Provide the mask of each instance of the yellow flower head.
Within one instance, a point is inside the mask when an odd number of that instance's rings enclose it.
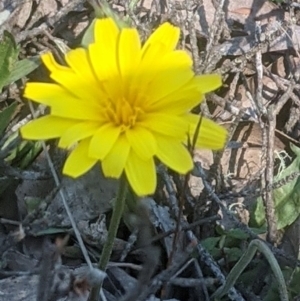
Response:
[[[51,73],[51,77],[55,83],[27,83],[24,96],[51,108],[50,114],[33,121],[21,128],[21,137],[34,140],[59,138],[59,147],[69,149],[76,144],[64,165],[63,173],[72,177],[77,177],[85,173],[100,161],[105,176],[119,178],[124,170],[131,186],[138,196],[154,193],[156,185],[155,157],[172,169],[183,174],[192,169],[193,161],[185,146],[188,136],[192,137],[200,117],[189,111],[202,100],[204,94],[221,86],[221,78],[217,75],[206,75],[196,76],[192,70],[192,60],[184,50],[175,50],[179,37],[179,29],[168,23],[161,25],[142,46],[138,32],[135,28],[125,28],[119,29],[111,18],[96,20],[94,38],[95,42],[89,45],[88,49],[80,48],[68,52],[65,56],[67,66],[58,65],[51,53],[43,54],[42,60]],[[226,139],[226,131],[209,119],[203,118],[201,124],[197,147],[219,149],[223,147]]]

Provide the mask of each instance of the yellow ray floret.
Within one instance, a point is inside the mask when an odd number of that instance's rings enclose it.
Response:
[[[166,22],[153,32],[146,42],[142,45],[138,31],[134,28],[119,28],[111,18],[96,20],[94,35],[94,43],[85,48],[80,48],[69,51],[65,56],[66,66],[58,64],[51,53],[43,54],[42,59],[54,83],[27,83],[24,96],[38,103],[49,106],[50,114],[33,121],[21,128],[22,138],[37,140],[59,138],[59,147],[72,150],[64,165],[63,173],[72,177],[77,177],[85,173],[100,161],[104,176],[118,178],[124,173],[136,194],[141,196],[154,193],[156,185],[155,157],[178,173],[185,174],[193,168],[193,160],[186,147],[188,139],[192,139],[199,122],[199,116],[192,114],[191,110],[202,101],[204,94],[213,91],[222,85],[220,75],[195,75],[192,69],[192,60],[186,51],[176,49],[180,33],[180,29]],[[209,119],[202,118],[196,146],[215,150],[223,148],[226,141],[226,130]]]

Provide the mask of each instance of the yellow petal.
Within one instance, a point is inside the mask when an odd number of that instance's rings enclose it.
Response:
[[[175,91],[166,96],[154,103],[149,106],[149,112],[162,112],[166,114],[174,114],[179,115],[187,113],[193,108],[197,105],[200,104],[203,99],[203,95],[199,91],[196,86],[188,83],[187,84]]]
[[[76,96],[76,97],[85,101],[92,102],[96,104],[100,102],[100,100],[106,97],[105,93],[104,93],[100,87],[93,85],[81,76],[77,74],[73,73],[74,74],[69,74],[65,72],[53,72],[50,76],[54,81],[66,89],[71,93]]]
[[[69,128],[77,123],[77,121],[63,118],[56,117],[48,115],[37,119],[21,127],[20,132],[23,138],[27,139],[36,140],[42,140],[51,139],[59,137]]]
[[[97,104],[101,99],[103,99],[105,95],[101,88],[92,83],[86,78],[83,76],[84,70],[79,75],[75,71],[68,67],[62,66],[55,62],[54,56],[50,53],[48,53],[41,57],[43,61],[46,66],[51,72],[50,77],[57,83],[68,90],[72,94],[81,99],[86,100],[92,101]],[[82,68],[89,68],[89,66],[83,65]]]
[[[176,46],[178,42],[180,34],[180,29],[166,22],[157,28],[151,35],[147,40],[143,47],[143,55],[147,55],[153,46],[157,44],[162,44],[164,45],[164,53],[169,52],[173,50]],[[160,54],[162,55],[165,53]]]
[[[77,48],[66,53],[65,58],[67,63],[74,72],[80,76],[84,78],[89,82],[90,82],[91,86],[98,86],[98,82],[97,79],[94,74],[89,59],[88,51],[86,49],[82,48]]]
[[[139,126],[135,126],[135,127],[126,131],[126,136],[130,144],[133,149],[137,154],[139,156],[144,160],[147,160],[154,156],[157,148],[155,139],[152,133],[148,130]]]
[[[95,25],[94,38],[95,42],[100,44],[104,44],[111,50],[115,47],[118,37],[119,33],[119,29],[117,25],[112,18],[106,18],[102,19],[97,19]]]
[[[130,146],[125,135],[121,135],[105,158],[103,159],[102,164],[102,170],[104,175],[108,177],[119,178],[121,175],[124,169],[130,150]]]
[[[175,50],[163,56],[161,55],[155,57],[155,60],[150,60],[143,58],[140,65],[139,64],[139,69],[140,73],[145,73],[150,72],[150,74],[152,70],[156,71],[159,75],[160,72],[167,71],[171,69],[174,72],[180,73],[183,70],[187,69],[192,71],[192,68],[193,62],[190,56],[186,51],[182,50]]]
[[[105,91],[104,101],[109,97],[111,99],[116,99],[120,97],[122,90],[120,90],[121,77],[118,69],[116,57],[116,44],[113,50],[106,46],[106,43],[91,44],[89,47],[89,54],[93,69],[95,74],[98,79],[101,90]]]
[[[158,147],[157,156],[160,160],[162,162],[171,169],[181,174],[185,174],[192,169],[193,165],[192,157],[185,146],[177,140],[161,135],[157,135],[157,143]]]
[[[68,148],[72,146],[75,143],[83,139],[90,137],[96,132],[99,127],[99,123],[83,122],[81,122],[71,127],[67,130],[64,133],[60,138],[58,146],[62,148]]]
[[[54,58],[53,54],[50,52],[44,53],[46,54],[41,55],[41,58],[43,62],[47,68],[50,72],[61,71],[72,74],[73,72],[69,67],[58,64]]]
[[[173,115],[168,114],[154,113],[150,113],[146,115],[144,120],[140,124],[150,130],[155,132],[176,138],[180,139],[182,142],[187,136],[189,128],[189,123],[185,118],[181,118]]]
[[[227,130],[213,121],[202,116],[199,132],[198,138],[196,144],[197,147],[215,150],[218,150],[223,148],[226,142],[227,136]],[[190,126],[190,138],[192,142],[195,133],[198,122],[200,117],[194,114],[189,114]]]
[[[163,111],[167,113],[177,114],[186,113],[193,108],[203,100],[203,94],[212,91],[221,86],[222,82],[220,76],[216,74],[208,75],[202,75],[194,77],[187,83],[183,86],[168,95],[157,101],[151,104],[150,111]]]
[[[185,51],[177,51],[168,55],[162,60],[157,59],[157,67],[154,63],[152,69],[159,71],[151,81],[148,86],[148,96],[150,100],[150,104],[152,104],[171,93],[177,90],[182,87],[186,84],[193,78],[194,74],[191,68],[192,61]],[[141,82],[142,88],[144,88],[143,84],[144,82]],[[145,82],[148,80],[145,78]]]
[[[102,88],[111,99],[119,98],[120,92],[119,86],[121,81],[120,79],[120,75],[117,64],[117,46],[119,35],[119,30],[114,20],[110,18],[96,20],[95,28],[95,43],[91,44],[88,49],[89,53],[90,60],[95,74]]]
[[[143,160],[132,150],[129,155],[125,169],[126,175],[131,187],[135,193],[139,196],[143,196],[155,193],[156,183],[156,172],[153,157],[148,160]]]
[[[124,87],[127,88],[128,84],[128,80],[132,77],[133,71],[135,71],[140,61],[141,51],[141,45],[139,35],[136,29],[130,28],[124,28],[121,32],[119,37],[118,48],[118,63],[119,71],[122,77],[122,82]]]
[[[198,84],[198,90],[203,94],[214,91],[215,89],[219,88],[222,84],[222,77],[218,74],[205,74],[203,75],[199,75],[195,77],[195,80]]]
[[[24,96],[37,102],[51,107],[51,114],[55,116],[68,118],[73,119],[89,120],[100,121],[104,119],[101,114],[102,110],[100,104],[96,104],[92,102],[82,101],[84,100],[79,99],[62,87],[56,84],[40,83],[28,83],[25,88]]]
[[[140,38],[138,32],[135,28],[123,28],[120,34],[118,46],[118,56],[117,54],[119,72],[122,78],[121,81],[122,85],[116,88],[116,90],[121,90],[123,94],[123,97],[130,98],[129,90],[130,92],[130,82],[140,62],[141,56],[141,43]]]
[[[67,159],[64,165],[63,170],[63,174],[67,175],[71,177],[76,178],[84,174],[92,168],[98,161],[97,159],[93,159],[89,157],[88,156],[88,150],[90,141],[90,137],[86,139],[82,140],[77,146],[71,153]]]
[[[100,128],[96,131],[91,140],[89,151],[89,156],[100,160],[104,159],[111,150],[113,146],[116,142],[119,137],[121,131],[121,127],[117,127],[110,123],[106,123],[108,124],[105,124]]]
[[[153,67],[155,63],[157,65],[156,61],[161,59],[165,57],[165,45],[161,43],[160,44],[150,45],[152,46],[147,48],[146,51],[142,52],[141,62],[138,68],[138,70],[140,70],[139,74],[144,74],[142,73],[146,70],[150,70],[147,72],[152,72],[153,74]],[[157,71],[155,68],[155,73],[157,73]],[[143,46],[143,50],[145,50],[144,47]]]
[[[145,77],[148,83],[155,75],[161,71],[161,60],[165,58],[165,56],[173,52],[174,48],[175,48],[179,38],[180,32],[179,28],[175,27],[169,23],[164,23],[151,35],[142,48],[141,58],[141,62],[138,68],[137,74],[137,78],[141,77],[140,81],[144,86],[144,79]],[[177,62],[176,60],[173,64]]]

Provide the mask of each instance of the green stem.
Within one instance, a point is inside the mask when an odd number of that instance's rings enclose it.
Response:
[[[120,185],[118,190],[118,194],[115,200],[115,203],[113,208],[113,212],[108,231],[107,239],[104,245],[98,265],[99,269],[105,271],[111,255],[113,247],[114,242],[120,222],[124,209],[125,200],[128,188],[127,181],[125,177],[121,177],[120,181]],[[88,301],[98,301],[100,291],[101,287],[101,284],[92,289]]]
[[[278,289],[280,296],[280,301],[289,301],[287,289],[285,283],[285,281],[280,268],[276,259],[271,251],[266,244],[262,241],[258,239],[253,239],[250,243],[247,250],[236,264],[232,269],[229,274],[224,284],[213,294],[212,298],[218,300],[222,297],[227,294],[230,289],[235,283],[240,275],[244,270],[250,262],[254,256],[257,250],[264,254],[269,263],[274,274],[276,280],[278,284]]]
[[[235,283],[240,275],[248,265],[253,258],[257,250],[264,254],[274,274],[276,280],[278,284],[278,290],[280,294],[280,301],[288,301],[288,294],[284,278],[278,263],[273,254],[266,244],[262,240],[254,239],[249,245],[247,250],[233,268],[230,272],[224,284],[214,293],[212,297],[216,300],[220,299],[220,298],[226,294]]]

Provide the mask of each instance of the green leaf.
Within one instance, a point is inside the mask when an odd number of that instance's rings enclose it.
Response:
[[[237,228],[235,229],[231,229],[227,232],[226,233],[227,236],[233,238],[240,240],[247,240],[249,237],[249,235],[242,230]]]
[[[86,48],[88,47],[88,45],[93,43],[94,41],[94,29],[96,21],[96,19],[94,19],[91,24],[90,24],[85,32],[81,42],[81,45]]]
[[[28,213],[32,213],[35,209],[36,210],[43,200],[39,198],[33,197],[25,197],[24,200],[25,205]]]
[[[123,28],[128,27],[128,24],[120,19],[120,16],[113,11],[110,6],[106,1],[92,0],[90,1],[89,2],[92,7],[93,7],[95,14],[96,18],[106,18],[104,17],[112,18],[118,26],[119,28]]]
[[[42,149],[42,141],[38,141],[34,142],[32,141],[22,140],[16,147],[10,151],[9,155],[5,158],[5,161],[9,164],[13,166],[16,166],[20,168],[25,168],[29,166],[35,159]],[[5,143],[3,147],[3,149],[10,146],[9,145],[12,141],[18,137],[18,133],[16,132],[10,136]]]
[[[285,278],[286,279],[290,282],[289,283],[288,289],[291,294],[291,298],[293,298],[297,296],[299,296],[300,292],[300,285],[299,287],[300,279],[300,268],[298,267],[292,270],[291,268],[287,267],[285,267],[285,268],[283,271]]]
[[[0,92],[1,92],[9,77],[11,69],[13,65],[17,58],[19,51],[16,45],[15,41],[13,37],[9,32],[5,31],[4,30],[2,41],[0,41]]]
[[[30,73],[40,66],[40,58],[38,57],[31,57],[33,58],[25,59],[15,62],[15,63],[11,69],[11,71],[5,83],[5,85],[7,85],[16,81],[22,78]]]
[[[216,247],[220,240],[220,237],[209,237],[207,238],[202,241],[201,240],[201,245],[209,252],[213,250]]]
[[[223,251],[226,255],[227,257],[227,261],[230,262],[236,262],[242,257],[243,253],[243,252],[240,248],[234,247],[232,248],[224,248]]]
[[[54,228],[50,228],[43,230],[39,231],[34,235],[36,236],[40,236],[56,234],[62,234],[67,233],[71,230],[68,228],[58,228],[52,227]]]
[[[15,111],[17,106],[17,102],[15,102],[10,105],[10,106],[6,108],[1,112],[0,113],[0,136],[3,135],[3,134],[11,119]]]
[[[125,22],[111,9],[109,5],[106,1],[92,0],[88,3],[93,7],[95,14],[96,18],[94,19],[85,32],[81,42],[81,45],[87,49],[88,45],[94,42],[94,31],[95,23],[97,19],[106,18],[112,18],[120,29],[125,28],[130,26],[129,22]]]
[[[300,178],[295,178],[294,180],[273,191],[274,200],[275,208],[275,213],[277,220],[277,229],[279,230],[293,223],[298,217],[300,213]],[[300,172],[300,148],[296,147],[297,146],[291,144],[290,146],[296,157],[291,164],[275,177],[274,182],[284,179],[289,175],[295,172]],[[255,225],[259,227],[265,224],[265,210],[262,198],[259,197],[254,207],[250,212],[250,224]]]

